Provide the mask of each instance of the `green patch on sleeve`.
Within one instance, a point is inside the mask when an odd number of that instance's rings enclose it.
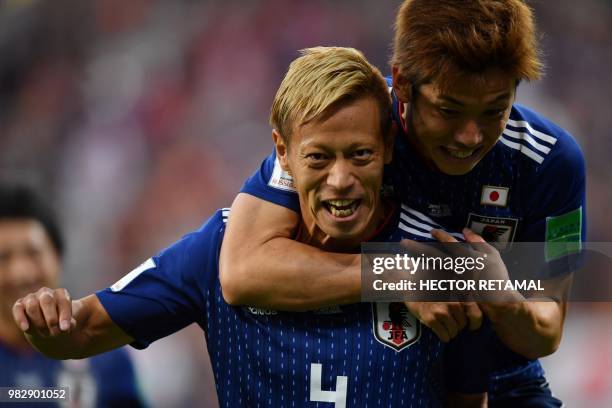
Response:
[[[582,206],[577,209],[561,215],[546,218],[546,262],[551,261],[567,255],[579,252],[582,246],[581,240],[582,224]]]

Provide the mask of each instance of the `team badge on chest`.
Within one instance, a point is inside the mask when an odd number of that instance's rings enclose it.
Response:
[[[513,240],[518,223],[518,219],[513,218],[495,217],[491,217],[470,213],[467,222],[467,227],[477,234],[481,235],[484,240],[494,245],[497,249],[502,250],[506,249]]]
[[[386,303],[372,303],[373,319],[373,333],[377,341],[399,352],[401,350],[418,341],[421,332],[420,323],[408,310],[404,304],[400,302]]]

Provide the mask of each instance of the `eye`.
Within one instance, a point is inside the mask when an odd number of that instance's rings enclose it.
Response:
[[[42,253],[40,249],[32,247],[30,247],[26,249],[26,255],[31,259],[37,260],[38,259],[42,256]]]
[[[489,109],[484,111],[484,115],[487,117],[492,118],[497,118],[501,117],[505,114],[506,110],[505,108],[503,109]]]
[[[316,152],[312,152],[314,153],[309,153],[304,156],[307,161],[308,165],[311,166],[317,167],[318,166],[324,166],[328,160],[328,156],[324,153]]]
[[[311,153],[306,155],[306,157],[310,160],[318,161],[327,159],[326,158],[326,155],[322,153]]]
[[[353,158],[359,161],[368,161],[371,157],[373,153],[372,150],[368,149],[358,149],[353,152],[352,155]]]
[[[438,111],[442,116],[447,117],[454,117],[459,115],[461,113],[458,110],[445,107],[438,107]]]

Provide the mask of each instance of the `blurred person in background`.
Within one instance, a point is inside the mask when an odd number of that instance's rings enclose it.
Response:
[[[47,358],[36,352],[29,344],[12,318],[11,309],[15,300],[42,286],[54,288],[58,286],[64,252],[64,241],[57,222],[52,211],[34,191],[25,186],[2,184],[0,188],[0,368],[0,386],[18,389],[49,387],[68,387],[69,403],[87,407],[93,406],[106,407],[118,406],[127,407],[142,407],[143,403],[138,393],[132,364],[126,350],[120,349],[82,361],[60,361]]]

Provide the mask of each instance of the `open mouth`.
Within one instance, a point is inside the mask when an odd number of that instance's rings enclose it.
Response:
[[[361,200],[357,199],[347,199],[343,200],[327,200],[323,201],[323,205],[334,217],[343,218],[349,217],[354,214],[357,209],[361,203]]]
[[[441,149],[449,156],[454,159],[464,160],[469,159],[474,157],[480,152],[481,148],[482,147],[479,147],[475,149],[467,150],[462,150],[450,149],[446,147],[442,146]]]

